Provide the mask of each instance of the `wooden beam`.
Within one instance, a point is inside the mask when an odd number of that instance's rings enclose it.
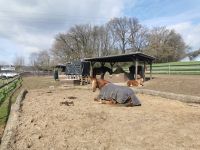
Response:
[[[111,69],[114,65],[115,63],[115,62],[110,62]]]
[[[143,76],[144,82],[146,79],[145,75],[146,65],[146,61],[144,61],[143,72]]]
[[[94,64],[97,62],[90,62],[91,66],[90,64],[90,77],[94,76],[93,75],[93,72]]]
[[[101,62],[101,66],[105,66],[105,62]]]
[[[152,60],[150,63],[150,81],[152,78]]]
[[[110,65],[113,73],[113,67],[115,63],[116,62],[110,62]]]
[[[135,80],[137,80],[138,67],[138,61],[136,57],[135,62]]]

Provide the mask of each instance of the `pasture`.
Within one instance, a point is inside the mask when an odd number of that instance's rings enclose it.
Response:
[[[99,92],[92,93],[90,85],[73,87],[66,84],[60,84],[60,82],[56,82],[51,78],[39,78],[29,78],[25,79],[25,83],[29,90],[23,103],[16,134],[15,141],[12,147],[17,150],[28,149],[82,149],[200,149],[199,139],[200,141],[200,105],[183,103],[178,101],[147,95],[137,95],[140,99],[142,103],[142,107],[121,107],[110,105],[106,105],[98,103],[92,100]],[[156,77],[154,80],[146,82],[144,87],[149,87],[157,81],[162,80],[167,82],[165,75],[160,77]],[[66,101],[73,101],[75,105],[66,105],[60,102],[64,102]],[[191,75],[185,78],[185,83],[190,82]],[[31,86],[29,85],[30,81],[39,81]],[[177,81],[184,77],[177,77]],[[48,87],[54,85],[54,89]]]

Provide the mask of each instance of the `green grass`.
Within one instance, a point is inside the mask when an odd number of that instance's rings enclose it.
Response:
[[[0,126],[4,125],[2,126],[4,126],[7,119],[8,113],[8,100],[4,101],[4,102],[0,107]]]

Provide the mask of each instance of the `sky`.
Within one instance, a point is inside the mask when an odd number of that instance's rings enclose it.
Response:
[[[192,51],[200,48],[200,0],[178,0],[174,1],[170,0],[0,0],[0,63],[12,64],[17,56],[24,56],[27,64],[28,62],[30,53],[50,49],[53,43],[55,35],[61,32],[66,32],[72,26],[76,24],[87,24],[98,25],[103,24],[114,17],[137,17],[141,24],[150,28],[157,26],[165,26],[170,29],[175,29],[176,32],[181,34],[186,44],[190,46]]]

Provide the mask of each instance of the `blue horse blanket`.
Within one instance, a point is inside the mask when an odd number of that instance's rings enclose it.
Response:
[[[100,92],[98,96],[99,99],[105,100],[112,99],[116,101],[121,104],[122,104],[126,103],[128,98],[131,98],[132,104],[135,105],[141,105],[140,101],[139,100],[136,96],[133,90],[128,87],[119,86],[111,83],[109,83],[107,84],[101,88]]]

